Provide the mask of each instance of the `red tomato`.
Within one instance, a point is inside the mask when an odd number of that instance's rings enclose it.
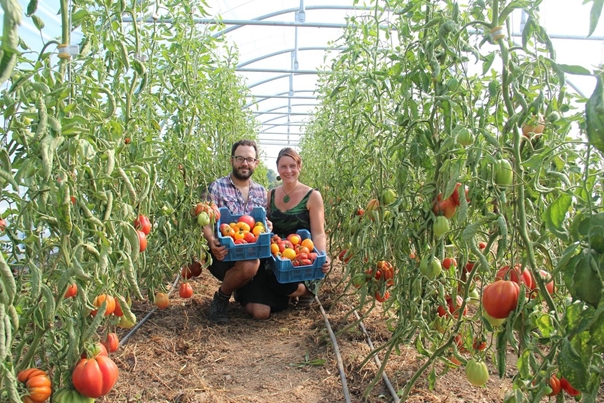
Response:
[[[386,290],[383,294],[379,291],[376,291],[375,294],[375,299],[380,302],[383,302],[389,299],[390,298],[390,294],[389,291]]]
[[[459,188],[462,184],[458,182],[455,187],[454,191],[450,197],[451,201],[457,206],[460,206],[459,192]],[[469,190],[467,186],[464,186],[465,192],[466,201],[470,204],[470,200],[468,198],[468,194]]]
[[[250,228],[254,228],[254,227],[256,223],[255,219],[252,216],[248,215],[242,215],[238,220],[238,222],[243,222],[249,225]]]
[[[565,377],[560,379],[560,383],[561,389],[562,389],[568,394],[573,397],[577,396],[581,394],[581,392],[574,388]]]
[[[476,338],[473,342],[473,348],[476,350],[480,351],[484,350],[487,346],[487,344],[485,340]]]
[[[473,270],[475,263],[476,262],[467,262],[465,266],[465,272],[469,273],[470,272]]]
[[[507,280],[496,280],[496,281],[486,286],[483,291],[483,307],[487,314],[493,318],[498,319],[507,318],[512,311],[516,308],[519,296],[519,287],[517,283]]]
[[[155,303],[158,308],[163,309],[167,308],[169,305],[169,298],[167,294],[161,292],[157,292],[155,296]]]
[[[313,262],[317,259],[318,255],[316,252],[309,252],[308,256],[311,261]]]
[[[451,218],[456,212],[457,205],[450,199],[446,199],[441,201],[437,201],[434,205],[433,210],[434,214],[438,216],[443,215],[447,218]]]
[[[486,248],[487,244],[484,242],[479,242],[479,244],[478,245],[481,250],[485,248]]]
[[[69,285],[64,296],[64,298],[71,298],[76,296],[78,291],[78,288],[76,284],[74,283],[73,283]]]
[[[529,290],[533,290],[535,287],[535,283],[530,272],[527,268],[522,269],[522,265],[518,264],[517,263],[512,271],[509,266],[504,266],[500,268],[496,275],[496,279],[510,280],[518,284],[523,283]]]
[[[143,231],[137,230],[137,232],[139,240],[140,247],[139,250],[141,252],[145,251],[147,247],[147,239],[145,234]]]
[[[2,218],[1,220],[0,218],[0,231],[4,231],[7,225],[7,221],[6,220]]]
[[[188,265],[183,266],[181,269],[181,275],[184,279],[188,279],[192,277],[196,277],[200,275],[201,275],[202,269],[202,265],[200,261],[194,258],[193,258],[191,263]]]
[[[179,296],[182,298],[190,298],[193,294],[193,289],[190,283],[181,283],[179,289]]]
[[[446,296],[445,299],[448,309],[448,313],[452,315],[456,318],[458,317],[458,313],[459,309],[463,303],[463,299],[460,295],[457,295],[455,304],[450,296]],[[437,308],[438,315],[442,317],[443,316],[447,315],[447,311],[442,305]],[[464,310],[463,315],[467,315],[467,303]]]
[[[117,334],[115,333],[108,333],[105,339],[102,343],[105,347],[108,352],[114,352],[118,350],[119,346],[119,339]]]
[[[123,316],[123,312],[118,299],[116,297],[115,300],[115,308],[113,314],[118,317],[122,317]]]
[[[338,258],[341,261],[347,264],[350,259],[352,254],[350,253],[348,253],[348,251],[344,249],[339,253]]]
[[[448,258],[444,258],[442,262],[442,266],[446,269],[448,269],[452,266],[457,267],[457,262],[455,258],[446,257]]]
[[[151,231],[151,224],[149,218],[144,215],[140,214],[134,221],[134,225],[135,229],[142,231],[145,235],[149,235]]]
[[[552,278],[550,273],[545,270],[541,269],[540,271],[539,269],[539,274],[544,281],[546,281],[546,289],[550,295],[554,293],[555,289],[555,284],[553,279]]]
[[[248,243],[255,243],[257,239],[255,235],[251,232],[247,231],[249,232],[245,232],[244,235],[243,239]]]
[[[115,384],[118,378],[119,372],[117,365],[108,356],[98,355],[92,358],[81,359],[76,366],[72,374],[72,379],[73,385],[78,392],[85,396],[93,398],[98,398],[108,394]]]
[[[108,352],[106,347],[100,342],[95,342],[91,347],[87,347],[87,349],[81,353],[81,358],[83,359],[88,358],[95,357],[99,355],[103,355],[108,356]]]
[[[106,310],[104,316],[108,316],[112,314],[114,312],[116,303],[114,297],[111,296],[106,294],[101,294],[96,297],[93,302],[93,305],[98,308],[102,305],[104,301],[107,301],[107,305]],[[92,316],[96,316],[97,310],[93,310],[91,313]]]
[[[554,396],[559,394],[561,390],[561,382],[554,373],[550,378],[550,379],[549,383],[552,390],[552,392],[547,396]]]

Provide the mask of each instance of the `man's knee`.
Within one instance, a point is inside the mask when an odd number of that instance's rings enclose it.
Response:
[[[239,270],[237,270],[242,277],[246,277],[251,279],[257,272],[260,264],[260,260],[251,260],[249,261],[239,261],[233,266]]]
[[[246,312],[250,315],[255,319],[260,320],[265,320],[269,318],[270,314],[270,307],[266,305],[253,303],[248,303],[245,307]]]

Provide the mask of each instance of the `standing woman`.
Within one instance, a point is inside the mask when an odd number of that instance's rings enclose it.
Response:
[[[276,163],[278,174],[283,182],[281,186],[271,190],[268,195],[267,218],[273,225],[272,232],[284,238],[300,229],[305,229],[309,231],[315,247],[318,251],[326,252],[326,236],[324,226],[324,203],[320,192],[300,182],[299,177],[302,166],[301,156],[292,148],[286,147],[279,152]],[[268,268],[264,270],[259,270],[255,277],[237,292],[237,299],[249,314],[256,319],[267,319],[271,312],[277,312],[286,309],[289,305],[290,298],[299,298],[296,307],[305,308],[310,305],[318,291],[320,280],[298,282],[282,284],[277,281],[272,271]],[[321,269],[325,273],[329,270],[330,262],[328,256]]]

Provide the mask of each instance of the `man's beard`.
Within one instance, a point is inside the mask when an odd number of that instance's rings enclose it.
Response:
[[[238,169],[234,168],[233,169],[232,173],[235,178],[241,180],[245,180],[249,179],[252,175],[254,170],[250,168],[247,168],[247,172],[248,171],[246,174],[242,174]]]

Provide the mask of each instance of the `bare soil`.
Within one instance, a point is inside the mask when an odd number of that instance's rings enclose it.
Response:
[[[171,293],[171,304],[166,310],[158,310],[150,303],[134,303],[133,309],[140,321],[149,314],[148,319],[134,331],[123,329],[116,330],[123,344],[112,356],[120,370],[119,380],[110,394],[96,401],[101,403],[116,402],[248,403],[322,403],[345,402],[358,402],[382,403],[395,401],[381,377],[364,400],[364,394],[375,379],[378,367],[373,359],[363,363],[371,349],[360,327],[354,326],[343,332],[357,317],[350,311],[354,309],[354,297],[338,298],[343,292],[338,284],[340,268],[336,265],[324,283],[319,297],[336,340],[344,372],[339,371],[338,358],[320,307],[316,302],[308,309],[292,309],[272,315],[266,322],[250,319],[241,306],[232,300],[229,309],[231,321],[226,325],[214,325],[204,316],[219,282],[205,270],[200,277],[191,280],[195,293],[191,299],[179,299],[177,290]],[[502,402],[505,392],[511,389],[511,378],[515,372],[514,357],[509,355],[507,376],[501,380],[490,363],[490,378],[485,388],[472,387],[467,381],[462,367],[446,368],[443,363],[438,363],[439,374],[434,389],[430,390],[426,370],[413,388],[406,402]],[[409,379],[426,360],[411,346],[405,346],[388,359],[384,373],[395,391],[402,390]],[[374,347],[378,347],[392,335],[380,310],[373,310],[362,322]],[[343,387],[342,377],[348,387]]]

